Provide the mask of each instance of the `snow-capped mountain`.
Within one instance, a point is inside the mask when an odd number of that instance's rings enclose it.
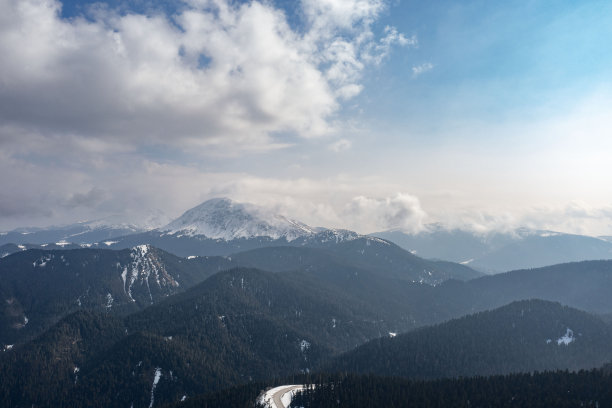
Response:
[[[312,227],[269,210],[249,203],[239,203],[227,198],[213,198],[187,211],[182,215],[165,226],[160,228],[97,242],[91,247],[109,249],[123,249],[148,244],[179,256],[226,256],[240,252],[261,248],[280,246],[311,247],[326,247],[366,237],[355,232],[341,229],[330,229],[319,227]]]
[[[177,219],[160,229],[166,233],[193,236],[201,235],[213,239],[231,240],[241,238],[268,237],[274,239],[284,238],[289,242],[301,237],[313,235],[315,230],[300,222],[289,219],[281,215],[272,213],[264,209],[251,204],[238,203],[226,198],[216,198],[207,201],[187,211]]]

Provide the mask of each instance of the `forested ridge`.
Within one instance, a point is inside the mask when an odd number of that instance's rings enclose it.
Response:
[[[0,259],[0,294],[4,296],[2,336],[18,335],[21,341],[4,345],[0,357],[0,406],[17,407],[163,406],[185,399],[186,406],[253,406],[259,390],[277,384],[315,381],[318,372],[371,373],[387,378],[405,377],[418,381],[541,371],[591,369],[612,361],[610,324],[593,314],[546,300],[519,300],[490,311],[501,302],[539,294],[592,305],[595,310],[608,310],[611,262],[586,262],[505,274],[468,281],[449,280],[437,286],[412,281],[414,274],[433,264],[411,256],[390,257],[398,248],[358,241],[335,248],[262,248],[228,257],[180,258],[148,246],[121,251],[103,250],[25,251]],[[400,258],[415,263],[388,270],[385,266]],[[444,265],[448,273],[470,273],[457,265]],[[504,286],[508,292],[496,297]],[[257,264],[273,271],[256,269]]]
[[[291,407],[319,408],[344,407],[358,408],[375,407],[429,407],[433,408],[458,407],[533,407],[537,408],[560,407],[612,407],[612,375],[601,370],[574,372],[563,371],[527,373],[498,376],[446,379],[441,380],[419,381],[369,375],[359,376],[350,374],[334,375],[322,375],[314,382],[314,386],[295,397]]]
[[[612,328],[599,318],[590,314],[552,302],[536,300],[518,302],[490,311],[477,313],[434,326],[421,328],[392,338],[382,338],[376,339],[340,356],[327,365],[327,369],[343,371],[418,378],[433,378],[499,374],[557,369],[571,369],[576,370],[600,366],[612,359]]]

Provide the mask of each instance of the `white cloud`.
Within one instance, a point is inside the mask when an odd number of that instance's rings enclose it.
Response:
[[[351,148],[352,144],[353,143],[349,140],[345,139],[341,139],[329,145],[329,149],[335,152],[339,152],[347,150]]]
[[[346,206],[345,211],[348,217],[353,219],[352,225],[357,224],[361,226],[360,230],[371,231],[369,232],[398,228],[405,231],[416,232],[423,229],[424,225],[424,221],[427,215],[421,206],[418,198],[408,194],[398,193],[394,196],[385,198],[376,198],[361,196],[354,197],[352,201]]]
[[[434,64],[430,63],[431,62],[427,62],[419,65],[416,65],[412,67],[412,74],[413,78],[415,78],[421,75],[426,72],[430,71],[434,68]]]
[[[233,149],[280,145],[273,135],[288,133],[306,137],[317,137],[331,132],[330,121],[342,102],[362,92],[361,75],[366,65],[388,53],[390,45],[406,43],[405,38],[392,27],[385,30],[380,49],[372,27],[384,5],[381,0],[303,1],[302,6],[308,29],[303,34],[291,29],[283,13],[268,2],[253,1],[239,4],[226,0],[190,1],[185,9],[175,16],[127,14],[121,16],[101,7],[89,19],[79,18],[68,20],[60,18],[61,2],[53,0],[0,0],[0,75],[3,85],[0,95],[0,119],[4,124],[0,140],[15,139],[9,128],[22,134],[20,144],[30,132],[60,139],[64,136],[94,138],[135,145],[158,143],[183,146],[187,144],[230,145]]]

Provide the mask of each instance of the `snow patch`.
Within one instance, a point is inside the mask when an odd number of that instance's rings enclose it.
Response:
[[[314,236],[311,240],[320,243],[326,243],[331,242],[338,243],[347,241],[351,241],[363,237],[355,232],[349,230],[339,229],[325,229]]]
[[[122,265],[117,262],[117,269],[121,269],[121,276],[124,292],[132,303],[136,301],[133,296],[132,290],[137,281],[141,286],[146,286],[151,304],[153,303],[153,299],[151,289],[151,283],[155,283],[159,289],[165,289],[166,294],[170,294],[173,292],[169,288],[179,287],[179,283],[168,273],[163,264],[150,249],[150,245],[140,245],[132,248],[130,255],[132,262],[127,265]]]
[[[4,349],[4,352],[8,351],[13,349],[14,345],[12,344],[8,345],[5,345],[3,351]]]
[[[230,240],[241,238],[268,237],[274,239],[284,238],[288,241],[292,241],[300,237],[313,235],[314,231],[308,226],[297,221],[289,219],[281,215],[273,213],[255,205],[238,203],[226,198],[216,198],[207,201],[187,211],[180,217],[160,229],[168,234],[179,234],[189,236],[201,235],[214,239]]]
[[[288,389],[295,387],[298,387],[293,390],[285,392],[281,397],[281,401],[284,406],[289,406],[293,397],[297,391],[303,391],[303,386],[297,385],[284,385],[278,387],[272,388],[266,391],[261,393],[257,399],[257,403],[267,408],[278,408],[274,402],[273,398],[276,393]]]
[[[104,241],[103,244],[107,245],[105,246],[110,246],[115,244],[119,242],[117,241]]]
[[[282,404],[286,407],[289,407],[295,394],[295,390],[293,390],[286,393],[281,396],[281,400]]]
[[[566,331],[565,335],[557,339],[557,344],[560,345],[565,344],[563,345],[568,345],[573,342],[575,341],[575,339],[573,331],[569,328],[567,328]]]
[[[17,245],[18,248],[23,251],[24,250],[26,250],[26,247],[23,245]]]
[[[70,243],[64,240],[62,240],[60,241],[55,243],[55,245],[62,247],[62,248],[68,245],[70,245]]]
[[[309,349],[311,345],[308,341],[304,340],[301,340],[300,345],[300,349],[302,353]]]
[[[46,255],[37,260],[38,261],[33,262],[33,267],[45,267],[47,263],[53,259],[53,255]]]
[[[151,398],[149,408],[152,408],[154,404],[154,395],[155,389],[161,378],[162,374],[162,370],[159,367],[155,369],[154,379],[152,384],[151,393]]]
[[[368,246],[370,242],[375,242],[383,244],[388,246],[392,245],[389,242],[380,238],[374,237],[367,237],[368,242],[367,240]]]
[[[138,245],[133,249],[139,251],[141,256],[145,256],[149,251],[149,245]]]
[[[106,306],[105,306],[107,310],[110,310],[112,307],[114,299],[113,298],[111,294],[112,293],[107,293],[106,298]]]
[[[395,332],[388,332],[389,337],[392,338],[396,337],[397,335],[397,333]]]
[[[187,259],[189,260],[197,258],[197,256],[188,256]]]
[[[460,262],[460,264],[465,265],[467,265],[473,262],[475,260],[472,258],[470,259],[469,259],[465,261]]]

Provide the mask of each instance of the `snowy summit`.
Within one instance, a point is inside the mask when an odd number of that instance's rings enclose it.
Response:
[[[267,237],[274,239],[285,238],[288,242],[300,237],[314,235],[313,229],[302,223],[271,212],[257,206],[250,204],[237,203],[227,198],[213,198],[187,211],[181,216],[160,230],[173,234],[179,233],[192,236],[202,235],[210,238],[228,240],[240,238]]]

